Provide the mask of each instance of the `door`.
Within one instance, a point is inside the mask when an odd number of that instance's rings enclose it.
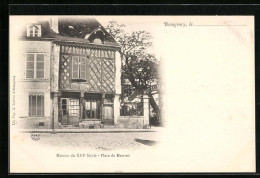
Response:
[[[112,125],[114,124],[113,115],[113,106],[109,104],[110,105],[105,104],[103,107],[103,120],[102,120],[105,125]]]
[[[104,119],[113,119],[113,110],[112,106],[104,106]]]
[[[68,124],[68,109],[67,102],[67,98],[62,98],[61,101],[61,124],[64,125]]]
[[[79,99],[66,98],[62,98],[61,101],[62,116],[61,120],[61,124],[74,124],[79,122]]]
[[[85,119],[100,119],[100,101],[96,100],[87,100],[85,103]]]
[[[80,112],[79,99],[70,99],[72,98],[68,99],[69,103],[68,107],[69,115],[69,124],[77,124],[79,122]]]

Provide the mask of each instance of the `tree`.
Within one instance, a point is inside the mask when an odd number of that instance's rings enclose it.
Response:
[[[158,74],[157,70],[158,66],[158,61],[155,56],[146,52],[146,49],[152,46],[152,42],[151,41],[152,37],[150,33],[145,31],[134,31],[130,34],[126,32],[124,24],[119,24],[115,21],[110,21],[107,26],[106,29],[113,37],[121,47],[120,53],[122,61],[122,68],[121,66],[122,71],[121,80],[123,86],[126,80],[130,81],[131,85],[127,89],[123,87],[123,99],[127,95],[135,96],[140,93],[141,95],[146,94],[150,97],[149,102],[156,114],[159,116],[160,114],[159,106],[157,104],[154,99],[150,89],[151,84],[158,83]]]

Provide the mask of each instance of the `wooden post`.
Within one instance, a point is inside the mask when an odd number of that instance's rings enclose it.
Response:
[[[79,100],[80,104],[79,102],[80,106],[79,110],[80,108],[80,116],[79,121],[82,121],[83,117],[84,107],[85,102],[84,95],[84,91],[80,91],[80,102]]]
[[[59,113],[58,102],[58,98],[60,94],[58,93],[60,92],[53,92],[53,130],[57,128],[58,128],[58,121]]]
[[[101,116],[101,120],[105,119],[104,118],[104,103],[105,99],[105,95],[103,92],[102,96],[101,107],[101,112],[102,110],[101,114],[102,112]]]

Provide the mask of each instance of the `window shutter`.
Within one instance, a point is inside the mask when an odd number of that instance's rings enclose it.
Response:
[[[31,105],[32,103],[31,108],[31,116],[36,116],[37,115],[36,110],[37,106],[36,105],[36,95],[32,95],[31,98],[32,96],[32,101]]]
[[[80,60],[80,79],[86,80],[86,58],[85,57],[81,57]]]
[[[44,95],[40,94],[31,94],[33,95],[29,95],[29,116],[44,116]]]
[[[72,57],[72,79],[79,79],[79,57]]]
[[[41,37],[41,33],[42,29],[41,31],[41,25],[38,25],[38,37]]]
[[[34,54],[27,54],[26,69],[26,78],[34,78]]]
[[[41,115],[44,116],[44,95],[41,95]]]
[[[34,27],[32,25],[30,28],[30,37],[34,37]]]
[[[44,112],[44,106],[43,108],[44,104],[44,96],[42,95],[37,95],[37,97],[36,95],[37,99],[36,102],[37,100],[36,106],[37,104],[36,109],[37,107],[36,114],[38,116],[43,116],[44,114],[43,110]]]
[[[36,78],[44,78],[44,54],[37,54],[36,70]]]
[[[33,37],[33,33],[34,35],[33,30],[33,26],[27,26],[27,37]]]
[[[33,96],[29,95],[29,116],[33,115],[32,114],[32,97]]]

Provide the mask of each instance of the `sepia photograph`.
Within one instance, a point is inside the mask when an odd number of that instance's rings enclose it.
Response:
[[[22,16],[10,15],[9,38],[10,50],[9,55],[10,129],[10,173],[49,173],[134,172],[255,172],[255,166],[254,49],[254,16],[54,16]]]

